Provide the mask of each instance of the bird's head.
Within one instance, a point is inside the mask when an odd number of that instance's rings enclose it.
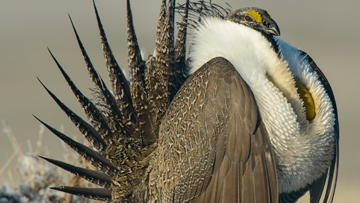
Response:
[[[225,18],[227,20],[235,22],[247,26],[264,33],[273,35],[280,36],[280,30],[276,22],[271,18],[271,14],[266,10],[254,7],[245,7],[247,8],[243,8],[235,10],[228,14]]]

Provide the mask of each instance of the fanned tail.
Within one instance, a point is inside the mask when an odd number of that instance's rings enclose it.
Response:
[[[69,16],[72,27],[91,79],[95,83],[97,96],[102,100],[94,103],[79,90],[50,51],[49,51],[56,64],[84,110],[91,123],[86,122],[65,105],[39,80],[49,94],[66,114],[80,131],[96,150],[90,148],[72,139],[35,117],[40,122],[79,154],[96,167],[98,171],[78,167],[53,159],[41,157],[45,160],[103,188],[81,188],[65,186],[51,188],[56,190],[97,200],[135,202],[145,198],[147,185],[149,180],[147,169],[154,150],[157,148],[157,142],[160,120],[166,111],[172,99],[185,80],[187,75],[186,58],[186,41],[188,12],[190,4],[188,0],[185,7],[183,18],[176,41],[176,46],[174,46],[174,29],[175,0],[163,0],[156,35],[156,47],[154,55],[150,55],[146,61],[142,58],[134,26],[130,4],[130,0],[127,0],[128,67],[130,72],[130,82],[126,79],[111,50],[94,1],[93,2],[105,60],[111,82],[112,92],[108,89],[100,75],[96,71],[81,41],[70,15]]]

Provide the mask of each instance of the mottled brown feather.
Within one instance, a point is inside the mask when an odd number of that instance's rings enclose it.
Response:
[[[173,88],[171,92],[170,99],[171,101],[179,89],[184,81],[185,81],[188,74],[189,73],[188,66],[186,66],[186,48],[187,32],[189,8],[190,1],[188,0],[187,0],[185,6],[183,13],[182,22],[181,22],[178,30],[178,34],[175,45],[175,57],[174,62],[175,60],[174,67],[175,65],[174,71]]]
[[[174,18],[175,0],[169,0],[167,6],[165,0],[163,0],[157,29],[156,38],[156,51],[155,55],[149,57],[148,61],[155,61],[149,63],[147,77],[147,83],[149,99],[154,117],[153,122],[157,125],[167,109],[170,102],[170,91],[169,91],[172,87],[172,82],[174,74]],[[154,132],[157,134],[157,131]]]
[[[70,15],[69,16],[70,20],[81,51],[91,79],[93,81],[102,97],[105,101],[106,108],[111,115],[107,116],[109,121],[109,126],[115,136],[119,134],[122,136],[130,136],[129,132],[129,126],[131,125],[126,125],[127,120],[122,114],[117,104],[115,97],[110,92],[101,78],[98,74],[93,65],[84,47],[76,30]]]
[[[275,166],[267,133],[263,124],[260,120],[256,103],[251,91],[230,62],[223,58],[218,57],[211,60],[189,77],[175,97],[163,119],[160,128],[158,149],[155,151],[156,155],[149,165],[153,169],[152,173],[157,174],[158,178],[155,178],[155,187],[150,187],[151,192],[160,196],[163,202],[181,202],[187,200],[194,202],[277,202],[277,182]]]
[[[140,49],[138,44],[133,22],[132,14],[130,4],[130,0],[127,0],[127,24],[128,58],[128,66],[130,73],[130,79],[131,85],[130,89],[134,108],[137,114],[137,127],[143,139],[144,144],[147,146],[155,142],[157,137],[154,133],[151,111],[149,103],[147,99],[148,96],[145,85],[145,62],[141,59]]]
[[[136,129],[137,118],[133,107],[131,95],[130,90],[129,83],[122,71],[116,60],[108,43],[106,35],[103,26],[101,22],[100,17],[95,4],[95,1],[93,1],[94,8],[100,33],[102,46],[106,65],[109,73],[109,77],[111,82],[115,99],[118,105],[117,105],[121,113],[123,118],[122,122],[127,128],[128,133],[132,136],[137,137],[136,133],[140,133]],[[121,136],[116,137],[122,137]]]

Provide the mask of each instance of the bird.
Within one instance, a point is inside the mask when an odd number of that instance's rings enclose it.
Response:
[[[65,105],[38,79],[45,89],[92,145],[88,147],[72,139],[36,117],[41,123],[93,165],[97,170],[84,169],[61,161],[41,156],[44,159],[99,186],[98,188],[81,188],[65,186],[51,188],[63,192],[103,201],[130,202],[247,202],[275,202],[286,203],[295,202],[306,193],[310,192],[310,203],[332,202],[335,194],[339,163],[339,122],[335,98],[329,82],[314,61],[308,54],[280,38],[280,28],[267,10],[251,7],[231,10],[211,2],[187,0],[184,4],[176,4],[174,0],[162,0],[156,34],[155,51],[145,59],[137,40],[131,9],[130,0],[127,0],[127,35],[129,81],[115,59],[108,42],[94,0],[94,7],[112,90],[108,89],[102,77],[96,72],[69,15],[72,26],[91,78],[95,85],[96,99],[88,99],[77,87],[49,49],[51,55],[90,120],[84,120]],[[182,19],[178,24],[178,34],[175,38],[175,12],[182,14]],[[187,53],[189,31],[192,37]]]

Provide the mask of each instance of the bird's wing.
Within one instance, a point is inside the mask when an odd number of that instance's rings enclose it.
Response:
[[[310,191],[310,199],[311,203],[316,203],[320,202],[320,198],[325,191],[323,203],[332,202],[334,197],[336,186],[338,174],[339,158],[339,128],[338,115],[337,108],[334,95],[331,87],[327,79],[311,57],[305,52],[301,51],[301,53],[310,65],[312,69],[316,72],[319,77],[321,82],[324,87],[327,94],[328,94],[333,106],[335,117],[335,124],[334,128],[336,136],[336,150],[330,165],[327,171],[317,180],[312,183]],[[324,192],[325,182],[326,184],[326,189]]]
[[[217,57],[205,64],[191,76],[187,80],[176,95],[161,123],[157,155],[153,163],[154,173],[159,175],[156,184],[159,189],[160,197],[164,202],[182,202],[187,200],[194,202],[278,202],[276,168],[267,131],[260,117],[256,102],[250,89],[230,62],[223,58]]]

